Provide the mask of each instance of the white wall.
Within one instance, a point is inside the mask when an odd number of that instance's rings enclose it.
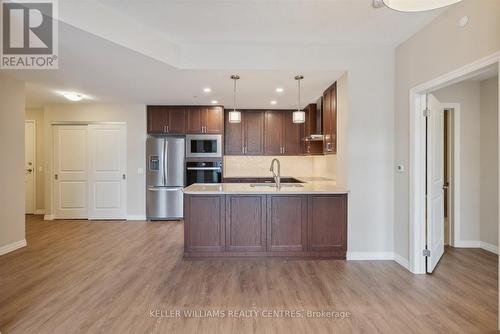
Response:
[[[45,209],[47,215],[51,215],[53,211],[51,190],[52,186],[52,162],[52,123],[64,121],[103,121],[127,122],[127,214],[136,218],[145,217],[145,175],[138,175],[138,168],[145,168],[146,113],[146,105],[104,104],[82,103],[68,103],[66,104],[59,104],[47,105],[44,107],[45,161],[45,186]]]
[[[409,167],[409,141],[410,137],[409,124],[409,90],[414,87],[476,60],[500,51],[500,0],[466,0],[456,5],[452,6],[430,24],[399,46],[396,50],[395,117],[395,162]],[[409,172],[407,167],[406,172],[395,174],[395,201],[394,222],[395,252],[404,258],[409,259]],[[457,21],[465,15],[469,16],[471,22],[464,28],[460,28]]]
[[[481,200],[480,209],[480,241],[487,244],[498,247],[498,224],[499,220],[498,213],[498,177],[499,169],[498,160],[499,144],[498,140],[499,136],[498,127],[498,106],[499,96],[498,77],[497,77],[480,82],[480,102],[481,106],[480,115],[480,196]]]
[[[4,75],[0,75],[0,189],[0,255],[21,246],[25,245],[25,196],[24,173],[24,125],[25,103],[24,83],[10,78]]]
[[[480,82],[462,82],[439,90],[432,93],[442,103],[460,103],[460,109],[461,124],[460,135],[460,155],[460,177],[461,197],[458,204],[460,209],[460,241],[473,241],[477,242],[480,238],[480,214],[481,196],[480,187],[481,182],[480,173],[480,146],[481,148],[480,135],[480,120],[481,116],[480,99]]]
[[[45,182],[44,165],[45,167],[44,158],[44,113],[43,108],[26,108],[25,119],[28,120],[34,120],[36,125],[35,132],[36,130],[36,146],[35,150],[36,158],[36,163],[34,167],[36,175],[36,194],[35,213],[40,213],[44,212],[45,205],[44,201],[45,195],[45,188],[44,186]],[[42,170],[39,170],[41,166]]]

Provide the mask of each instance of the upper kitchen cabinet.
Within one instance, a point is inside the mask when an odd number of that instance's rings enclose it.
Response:
[[[198,134],[219,134],[223,133],[223,108],[219,106],[209,107],[200,107],[194,106],[188,108],[186,117],[187,123],[187,133]]]
[[[335,154],[337,149],[337,92],[336,81],[323,93],[323,113],[322,130],[324,138],[323,145],[324,145],[323,150],[325,154]]]
[[[230,123],[228,115],[229,110],[226,110],[225,121],[225,155],[264,155],[264,111],[242,111],[241,123]]]
[[[305,113],[305,117],[304,130],[303,153],[307,155],[323,155],[323,140],[314,140],[314,135],[319,135],[322,131],[321,115],[317,108],[318,104],[316,103],[311,103],[304,109]],[[322,99],[320,99],[319,103],[322,103]]]
[[[293,123],[292,116],[292,111],[273,111],[265,111],[264,152],[265,155],[301,155],[303,150],[302,140],[304,131],[304,125]]]
[[[169,106],[147,106],[147,132],[151,134],[184,134],[186,130],[185,119],[185,107]]]

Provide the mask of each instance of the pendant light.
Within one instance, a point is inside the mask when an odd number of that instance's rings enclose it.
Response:
[[[305,113],[301,108],[301,87],[300,83],[303,78],[304,78],[303,75],[298,75],[294,77],[298,84],[298,100],[297,111],[294,111],[292,116],[293,122],[294,123],[305,123]]]
[[[392,9],[397,11],[408,12],[417,12],[431,10],[440,8],[455,4],[463,0],[383,0],[383,3],[388,7]]]
[[[236,110],[236,81],[240,79],[240,75],[231,75],[231,79],[234,81],[233,100],[233,111],[229,111],[229,123],[241,123],[241,112]]]

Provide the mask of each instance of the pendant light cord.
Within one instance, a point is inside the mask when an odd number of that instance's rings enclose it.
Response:
[[[235,78],[233,79],[234,81],[233,98],[233,110],[235,113],[236,109],[236,81],[237,79]]]
[[[301,109],[300,108],[301,106],[301,83],[300,85],[301,79],[299,79],[298,82],[298,105],[297,109],[300,113]]]

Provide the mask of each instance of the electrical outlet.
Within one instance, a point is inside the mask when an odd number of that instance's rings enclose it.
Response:
[[[396,171],[400,173],[402,173],[406,170],[405,169],[404,165],[397,165],[396,167]]]

